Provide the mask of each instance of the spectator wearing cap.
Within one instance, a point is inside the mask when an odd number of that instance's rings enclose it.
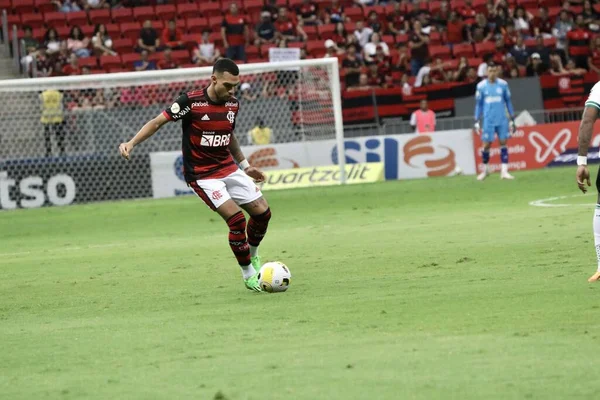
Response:
[[[526,69],[526,76],[541,76],[546,72],[546,68],[542,61],[541,57],[539,53],[533,53],[530,57],[527,64]]]
[[[515,60],[519,65],[526,65],[529,55],[528,51],[524,43],[523,36],[519,35],[515,44],[510,51],[510,53]]]
[[[296,8],[296,12],[299,24],[304,25],[317,25],[323,22],[318,19],[318,3],[308,0],[302,0],[302,3]]]
[[[249,38],[249,32],[246,18],[238,13],[239,11],[237,3],[230,3],[229,13],[224,18],[222,24],[221,31],[226,57],[235,60],[239,60],[246,61],[245,46],[248,42]]]
[[[267,127],[264,122],[262,118],[258,117],[256,121],[255,127],[248,132],[248,140],[251,144],[256,145],[263,145],[270,144],[272,139],[272,132],[271,128]]]
[[[159,61],[158,65],[158,69],[164,70],[165,69],[175,69],[180,68],[179,64],[172,58],[172,52],[171,48],[166,47],[163,53],[163,58]]]
[[[286,42],[293,41],[291,42],[300,41],[306,41],[307,36],[301,26],[291,19],[290,19],[288,15],[288,11],[286,7],[279,7],[279,15],[275,25],[277,32],[277,37],[280,42],[282,41]]]
[[[257,99],[259,97],[256,95],[251,93],[251,87],[250,83],[246,82],[243,82],[240,87],[241,95],[241,99],[247,101],[253,101]]]
[[[431,133],[435,132],[436,121],[435,114],[432,110],[429,109],[427,100],[423,99],[420,103],[420,108],[412,113],[410,119],[410,124],[413,128],[417,134]]]
[[[325,8],[324,12],[323,19],[326,24],[333,23],[345,22],[346,17],[345,16],[344,9],[343,5],[340,4],[340,0],[332,0],[330,5]]]
[[[409,46],[411,50],[411,74],[414,76],[418,74],[420,69],[425,63],[429,56],[429,48],[428,50],[429,37],[422,32],[422,25],[420,21],[416,20],[413,24],[413,29],[410,34],[409,39]]]
[[[339,55],[344,53],[343,49],[338,48],[337,44],[331,39],[327,39],[324,44],[326,51],[323,57],[325,58],[328,57],[336,57]]]
[[[276,40],[276,30],[271,18],[271,14],[267,11],[261,11],[261,21],[256,25],[255,32],[255,45],[259,46],[263,44],[275,44]]]
[[[534,48],[530,50],[530,54],[537,53],[541,57],[541,61],[542,61],[544,65],[548,66],[550,62],[550,51],[544,44],[544,40],[542,36],[537,36],[536,39],[536,44]]]
[[[272,21],[275,23],[275,22],[278,18],[279,11],[279,7],[275,4],[277,0],[267,0],[262,8],[263,13],[264,11],[268,12],[271,16]]]
[[[175,19],[172,19],[168,21],[167,25],[164,29],[161,37],[163,45],[171,49],[184,49],[184,43],[182,39],[183,34],[181,30],[177,28]]]
[[[140,32],[140,36],[137,43],[137,51],[140,52],[144,50],[150,53],[153,53],[160,50],[160,40],[157,31],[152,27],[152,23],[149,19],[143,22],[143,26]]]
[[[198,47],[194,49],[193,53],[192,62],[198,65],[212,65],[217,59],[221,57],[220,51],[213,42],[210,42],[210,30],[204,30],[202,34],[201,42]]]

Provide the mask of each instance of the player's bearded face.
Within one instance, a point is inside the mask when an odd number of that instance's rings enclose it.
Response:
[[[234,76],[228,72],[224,72],[224,73],[216,75],[212,75],[211,78],[214,84],[215,92],[217,96],[219,101],[227,101],[234,95],[236,87],[240,84],[240,80],[239,76]]]

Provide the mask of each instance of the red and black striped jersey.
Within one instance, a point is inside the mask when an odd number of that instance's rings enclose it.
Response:
[[[170,121],[182,121],[182,146],[184,175],[187,182],[195,181],[201,179],[213,179],[225,177],[236,171],[238,167],[235,163],[228,148],[234,129],[239,106],[238,100],[234,97],[223,103],[217,103],[211,100],[207,93],[207,88],[181,94],[170,107],[163,111],[163,115]]]

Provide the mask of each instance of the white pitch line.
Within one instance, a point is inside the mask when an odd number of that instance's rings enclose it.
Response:
[[[52,249],[48,249],[37,251],[27,251],[7,253],[0,253],[0,257],[11,257],[29,255],[38,253],[55,252],[75,251],[92,249],[105,248],[124,246],[124,244],[118,243],[109,243],[105,244],[94,244],[86,246],[79,246],[61,247]]]
[[[558,196],[535,200],[531,201],[528,203],[530,206],[543,207],[591,207],[596,204],[579,204],[561,203],[557,203],[547,204],[550,202],[567,199],[585,196],[584,194],[575,194],[577,195],[572,195]]]

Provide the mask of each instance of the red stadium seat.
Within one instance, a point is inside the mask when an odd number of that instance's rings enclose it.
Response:
[[[319,38],[319,35],[318,30],[316,25],[308,25],[303,27],[304,32],[307,34],[309,40],[314,40]]]
[[[556,46],[557,41],[556,37],[550,37],[552,38],[547,38],[543,39],[543,41],[544,47],[549,48],[555,48]]]
[[[115,23],[110,23],[112,24],[106,24],[106,29],[109,36],[114,39],[117,39],[121,37],[121,34],[120,25]]]
[[[184,44],[188,50],[191,50],[197,46],[200,40],[201,36],[197,34],[186,34],[182,35],[182,40]]]
[[[335,24],[324,24],[326,25],[321,25],[318,27],[319,37],[323,40],[329,39],[333,37],[335,33]],[[348,30],[347,26],[346,29],[349,33],[353,31]],[[309,40],[313,40],[317,38],[314,38],[314,39],[309,37]]]
[[[80,28],[84,36],[88,37],[92,37],[94,32],[95,26],[91,25],[82,25]]]
[[[98,64],[98,61],[96,57],[85,57],[83,58],[79,58],[78,61],[79,66],[82,67],[97,68]]]
[[[431,14],[435,15],[441,8],[441,1],[432,1],[434,2],[430,2],[429,7]]]
[[[130,38],[137,41],[140,35],[141,28],[141,24],[138,22],[130,22],[128,23],[124,23],[120,24],[120,28],[123,38]]]
[[[132,68],[135,61],[141,60],[140,59],[140,54],[136,53],[129,53],[121,55],[121,58],[123,67],[128,68]]]
[[[34,29],[36,28],[40,28],[44,26],[44,20],[42,16],[42,14],[33,13],[29,13],[27,14],[21,14],[21,21],[23,25],[27,25]]]
[[[491,54],[495,52],[495,45],[493,42],[487,41],[489,42],[476,43],[475,46],[475,52],[477,56],[482,57],[487,54]]]
[[[190,54],[188,50],[176,50],[172,52],[172,58],[178,62],[179,63],[183,63],[190,62],[191,59]]]
[[[214,16],[208,18],[208,25],[210,30],[214,32],[215,31],[220,30],[223,21],[223,17],[221,16]]]
[[[209,41],[214,43],[215,45],[215,46],[219,47],[223,46],[223,42],[222,37],[220,32],[212,32],[209,37]]]
[[[46,30],[46,28],[41,27],[39,28],[35,28],[32,30],[32,34],[33,38],[41,42],[43,40]]]
[[[53,27],[66,25],[66,13],[58,12],[49,12],[44,14],[44,22],[45,20],[47,26],[49,27]]]
[[[92,24],[96,25],[97,24],[107,24],[112,22],[111,14],[109,9],[101,9],[97,10],[90,10],[89,13],[89,19],[91,23]]]
[[[381,41],[387,44],[389,45],[387,46],[393,46],[395,42],[395,38],[394,35],[385,35],[381,36]]]
[[[355,7],[357,6],[345,9],[345,14],[347,18],[354,22],[365,19],[365,17],[363,13],[363,9],[360,7]]]
[[[440,45],[442,46],[429,46],[429,53],[432,58],[436,58],[439,57],[443,59],[445,58],[449,58],[451,54],[451,51],[449,47],[444,45]]]
[[[244,4],[245,4],[245,9],[246,13],[250,15],[254,15],[260,13],[264,4],[263,0],[246,0]]]
[[[139,22],[143,22],[147,20],[154,20],[155,18],[155,10],[153,6],[144,6],[140,7],[137,7],[133,8],[133,16],[135,20]]]
[[[429,45],[439,45],[443,44],[442,36],[440,32],[435,31],[431,31],[429,35],[430,40]]]
[[[467,43],[462,43],[464,44],[455,44],[453,47],[453,53],[454,57],[459,57],[463,56],[468,57],[472,57],[474,54],[473,47],[472,45]]]
[[[268,59],[269,57],[269,49],[272,48],[277,47],[277,45],[275,44],[263,44],[265,45],[261,45],[260,49],[261,55],[263,59]]]
[[[195,3],[187,4],[189,3],[181,3],[183,4],[178,4],[176,8],[177,13],[177,17],[180,18],[186,19],[199,17],[200,15],[199,8],[198,10],[198,5]]]
[[[7,11],[8,14],[9,12],[12,7],[12,1],[10,0],[0,0],[0,11],[4,10],[8,10]]]
[[[72,12],[66,13],[66,15],[67,21],[70,26],[76,26],[87,25],[88,23],[88,17],[86,12],[82,11],[80,12]]]
[[[14,13],[18,14],[22,14],[33,13],[37,10],[35,8],[35,4],[34,0],[21,0],[15,1],[13,0],[13,9]]]
[[[242,1],[234,0],[221,0],[220,2],[221,6],[220,8],[222,13],[225,14],[229,12],[230,4],[235,3],[238,5],[238,9],[240,13],[242,13],[244,9],[244,7],[242,3]]]
[[[191,18],[186,20],[186,23],[187,29],[189,33],[201,33],[206,29],[208,29],[208,21],[204,18]]]
[[[220,7],[220,5],[218,2],[202,1],[199,5],[199,9],[202,16],[207,18],[211,17],[220,16],[222,15]]]
[[[173,19],[177,17],[181,18],[181,17],[177,15],[176,7],[174,5],[170,4],[167,4],[163,5],[157,5],[155,11],[157,17],[163,20],[169,20]]]
[[[152,61],[158,64],[158,62],[162,60],[164,56],[163,57],[163,53],[159,52],[155,52],[155,53],[150,54],[148,58],[150,62],[151,61]]]
[[[71,29],[72,28],[66,25],[62,25],[64,26],[56,26],[55,28],[57,32],[59,37],[64,40],[65,39],[67,38],[70,32]]]
[[[111,12],[112,19],[114,23],[124,23],[129,22],[133,20],[133,12],[131,8],[115,8],[117,9],[112,9]]]
[[[35,5],[37,9],[38,12],[41,13],[45,14],[45,13],[57,11],[56,5],[54,4],[49,0],[35,0]],[[1,6],[0,9],[2,8]]]
[[[397,44],[404,44],[408,43],[409,39],[408,34],[397,34],[395,40]]]
[[[113,47],[112,47],[114,51],[120,54],[127,53],[134,51],[134,43],[132,39],[130,38],[125,38],[121,39],[114,39],[113,42]]]
[[[312,40],[306,42],[306,49],[307,53],[313,55],[320,54],[324,54],[325,50],[323,40]]]
[[[165,27],[165,23],[161,20],[154,20],[152,21],[151,22],[152,28],[154,28],[157,32],[159,36],[161,35],[163,30]]]
[[[246,46],[245,50],[248,58],[256,58],[260,57],[260,51],[259,47],[252,45],[248,46]]]

